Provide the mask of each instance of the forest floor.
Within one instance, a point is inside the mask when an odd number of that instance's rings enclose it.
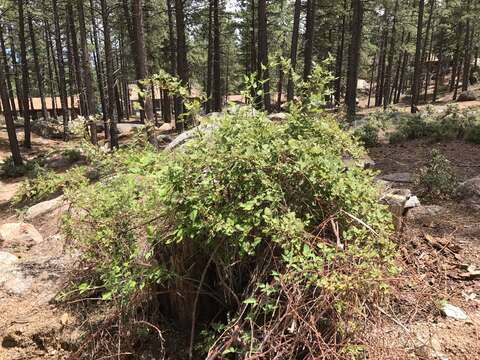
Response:
[[[427,201],[420,199],[423,205],[434,205],[432,213],[406,217],[401,230],[396,237],[399,249],[399,263],[403,271],[396,280],[391,302],[382,308],[369,337],[379,351],[372,359],[480,359],[480,280],[465,280],[460,276],[469,268],[480,268],[480,215],[456,201]],[[82,334],[79,330],[81,322],[72,306],[66,306],[55,300],[68,279],[67,274],[75,256],[65,245],[65,241],[59,233],[59,221],[63,207],[59,206],[34,217],[28,216],[28,210],[12,208],[9,203],[23,178],[0,180],[0,228],[6,224],[20,224],[20,235],[15,242],[0,242],[0,360],[39,359],[66,359],[78,348]],[[412,174],[428,161],[431,148],[438,147],[450,160],[460,181],[480,175],[480,146],[457,141],[437,142],[415,140],[396,145],[384,144],[368,150],[381,176],[402,173]],[[28,158],[76,146],[62,141],[49,140],[33,135],[33,148],[25,153]],[[456,320],[442,313],[441,308],[447,303],[459,307],[466,315],[466,319]],[[0,162],[9,155],[5,128],[0,128]],[[396,183],[395,187],[410,188],[414,185],[409,181]]]

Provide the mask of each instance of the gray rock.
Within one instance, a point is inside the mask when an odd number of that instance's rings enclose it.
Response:
[[[419,199],[418,200],[417,196],[410,196],[405,203],[404,208],[407,209],[413,208],[417,207],[421,205]]]
[[[412,182],[412,177],[411,173],[407,172],[397,172],[399,173],[394,173],[381,176],[381,179],[392,182],[401,183],[408,183]]]
[[[442,207],[437,205],[421,205],[410,209],[407,213],[407,218],[411,220],[417,220],[421,221],[425,220],[429,220],[443,213],[446,210]]]
[[[41,202],[31,207],[26,211],[25,218],[27,221],[31,221],[37,218],[48,214],[66,205],[66,203],[62,195],[58,197],[47,201]]]
[[[10,223],[4,224],[0,226],[0,245],[7,248],[19,246],[23,246],[30,247],[34,245],[43,241],[43,237],[42,236],[33,225],[26,223]]]
[[[458,193],[460,197],[467,205],[476,210],[480,210],[480,176],[473,178],[468,180],[460,184],[458,189]]]
[[[128,123],[120,123],[118,124],[117,125],[117,129],[118,133],[123,134],[128,134],[139,128],[144,128],[145,126],[144,124]]]
[[[456,320],[467,320],[468,318],[467,314],[461,309],[458,307],[448,303],[446,303],[442,305],[441,309],[444,315],[448,317],[452,318]]]
[[[182,133],[178,136],[170,143],[165,147],[165,151],[170,151],[181,146],[191,139],[198,136],[208,135],[218,128],[218,125],[214,124],[207,124],[205,125],[200,125],[190,130],[186,131]]]
[[[15,264],[18,260],[18,258],[14,255],[10,253],[4,251],[0,251],[0,268],[5,266],[9,266]]]
[[[457,99],[458,102],[473,101],[477,100],[477,98],[474,92],[469,90],[468,90],[460,93]]]
[[[273,113],[268,115],[267,118],[272,121],[276,122],[280,122],[285,121],[288,119],[288,114],[286,113],[281,112],[279,113]]]

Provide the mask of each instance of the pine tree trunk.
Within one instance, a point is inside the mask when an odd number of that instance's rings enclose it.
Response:
[[[396,33],[397,13],[398,13],[399,2],[400,1],[396,0],[395,5],[393,16],[393,20],[392,29],[390,36],[390,47],[388,57],[388,63],[386,73],[386,77],[384,89],[384,108],[385,110],[389,104],[390,106],[391,100],[391,96],[390,98],[391,90],[391,83],[393,64],[395,52],[396,43],[395,39]]]
[[[213,64],[213,35],[212,37],[213,29],[213,0],[209,0],[209,12],[208,35],[207,58],[206,86],[206,95],[207,99],[205,104],[206,108],[206,114],[210,113],[212,108],[212,84],[213,80],[212,76]]]
[[[304,48],[304,67],[303,78],[306,82],[312,70],[313,52],[313,43],[315,28],[315,18],[316,0],[307,0],[305,37]]]
[[[471,26],[470,19],[471,18],[467,17],[465,28],[466,28],[465,34],[464,45],[464,51],[463,49],[464,57],[463,72],[462,87],[462,91],[468,91],[470,73],[471,51]],[[467,0],[466,13],[469,14],[471,5],[471,0]]]
[[[349,53],[347,77],[346,99],[347,115],[350,120],[354,119],[356,112],[356,98],[359,66],[360,60],[360,53],[362,36],[364,9],[364,4],[362,0],[353,0],[351,1],[353,12],[352,17],[351,36],[351,40],[349,48]]]
[[[29,15],[28,18],[29,33],[31,42],[32,52],[34,63],[38,89],[40,97],[42,110],[42,117],[47,121],[49,117],[47,109],[46,104],[44,93],[44,88],[43,86],[44,82],[41,69],[39,60],[37,50],[36,40],[33,25],[33,21],[31,15]]]
[[[11,109],[10,104],[10,100],[6,84],[6,75],[4,70],[7,63],[7,59],[1,51],[0,53],[0,99],[2,104],[3,112],[4,117],[8,135],[9,142],[9,146],[11,151],[12,157],[13,162],[15,166],[19,166],[23,163],[20,151],[16,134],[14,120]]]
[[[169,65],[169,72],[173,77],[176,73],[176,49],[175,44],[176,42],[174,30],[174,23],[172,7],[171,0],[166,0],[167,5],[168,27],[169,34],[168,39],[168,49],[170,61]],[[175,129],[176,127],[176,123],[178,119],[178,115],[176,105],[179,102],[174,98],[174,123],[172,119],[172,124]],[[170,119],[171,115],[170,96],[167,92],[165,95],[166,99],[166,106],[168,106],[169,115],[168,113],[168,119]]]
[[[301,8],[301,0],[295,0],[294,10],[294,14],[291,45],[290,52],[291,71],[295,73],[297,62],[298,41],[299,33],[299,28]],[[290,72],[287,85],[287,101],[292,101],[294,97],[294,87],[292,74]]]
[[[118,148],[117,117],[115,110],[115,90],[114,86],[115,82],[113,64],[113,54],[110,31],[110,9],[108,8],[106,0],[100,0],[101,12],[104,34],[104,45],[106,69],[107,91],[107,116],[110,123],[110,145],[112,149]]]
[[[344,0],[343,9],[344,12],[342,16],[341,33],[340,41],[337,47],[335,69],[335,94],[334,92],[335,103],[337,106],[340,104],[341,94],[341,90],[343,67],[343,58],[345,42],[346,23],[347,1],[348,0]],[[370,85],[371,90],[373,77],[372,77]],[[369,99],[370,103],[370,99],[371,91],[370,90]],[[375,65],[375,59],[374,62]]]
[[[31,130],[30,126],[31,114],[29,101],[30,97],[29,84],[29,73],[27,57],[27,51],[25,31],[24,1],[25,0],[18,0],[18,11],[19,33],[20,48],[21,52],[22,76],[22,101],[23,107],[24,129],[25,136],[24,139],[24,145],[27,149],[31,147]]]
[[[258,3],[258,54],[257,69],[258,79],[263,88],[262,99],[263,107],[268,113],[271,107],[270,96],[270,85],[268,63],[268,51],[267,18],[267,7],[266,0],[259,0]]]
[[[79,111],[81,115],[86,116],[86,95],[84,89],[84,81],[77,38],[77,30],[75,24],[75,19],[73,9],[72,0],[67,0],[67,17],[68,29],[70,33],[71,49],[72,66],[74,70],[75,90],[74,94],[77,94],[79,97]]]
[[[4,71],[7,90],[9,98],[10,106],[12,116],[16,121],[17,116],[16,111],[15,98],[12,85],[10,79],[10,68],[8,62],[4,34],[2,25],[0,28],[0,38],[1,54],[4,60]],[[1,62],[0,65],[1,67]]]
[[[176,48],[177,52],[177,74],[183,86],[188,87],[189,85],[188,67],[187,58],[187,48],[185,30],[185,24],[184,5],[183,0],[175,0],[174,5],[175,3],[176,34],[176,38],[177,44]],[[176,100],[177,117],[184,113],[184,108],[182,100],[178,97]],[[186,123],[186,119],[184,119],[182,123],[181,129],[182,131],[191,124]]]
[[[54,74],[54,70],[52,70],[52,63],[56,73],[56,68],[55,64],[56,62],[49,28],[49,24],[45,21],[44,25],[45,29],[45,39],[47,59],[47,65],[49,77],[49,83],[51,98],[51,102],[53,117],[57,120],[57,107],[55,85]]]
[[[442,65],[443,59],[444,43],[443,45],[444,37],[444,33],[442,28],[440,31],[440,36],[439,34],[440,39],[439,42],[440,46],[438,59],[437,70],[435,78],[434,93],[433,91],[432,103],[435,103],[437,99],[439,87],[440,80],[442,75]]]
[[[421,73],[421,58],[422,36],[423,27],[424,5],[424,0],[419,0],[418,12],[417,31],[416,48],[414,66],[414,71],[411,92],[412,97],[411,100],[411,112],[416,114],[417,110],[418,100],[420,79]]]
[[[14,74],[15,86],[18,108],[19,106],[20,113],[23,117],[23,93],[21,80],[18,69],[17,59],[17,55],[15,46],[15,42],[13,38],[12,31],[13,30],[9,29],[10,45],[11,58]]]
[[[55,34],[55,38],[57,57],[59,80],[58,85],[59,85],[61,105],[62,109],[63,126],[64,130],[64,139],[67,140],[68,138],[68,125],[70,116],[67,101],[67,97],[65,74],[65,68],[61,38],[57,0],[52,0],[54,20]]]
[[[93,144],[97,144],[97,130],[94,116],[96,107],[96,102],[94,90],[88,50],[86,26],[83,0],[76,0],[76,6],[79,22],[80,48],[80,53],[84,87],[82,90],[82,94],[84,91],[85,102],[84,111],[89,123],[90,133],[90,139]]]
[[[109,139],[110,135],[110,128],[109,130],[107,103],[104,84],[104,73],[101,59],[101,55],[98,37],[97,32],[98,28],[96,24],[94,1],[90,0],[90,12],[92,25],[93,41],[95,50],[94,53],[95,68],[97,77],[97,84],[100,97],[102,112],[102,117],[104,125],[104,129],[105,139]]]
[[[370,80],[368,97],[367,108],[370,108],[371,101],[371,97],[373,89],[374,78],[376,63],[376,56],[374,56],[373,59],[371,67],[371,71]]]
[[[222,108],[222,94],[221,90],[222,86],[221,79],[221,54],[220,33],[219,10],[219,0],[213,0],[213,83],[212,89],[213,111],[219,112]]]
[[[139,94],[139,100],[143,110],[141,113],[141,121],[144,122],[145,118],[148,122],[152,122],[154,117],[152,106],[152,100],[147,96],[143,96],[143,93],[147,93],[147,87],[141,81],[146,79],[148,75],[146,59],[145,37],[144,30],[144,18],[142,4],[142,0],[132,0],[132,31],[133,39],[131,39],[135,50],[133,54],[135,62],[136,75],[141,94]]]

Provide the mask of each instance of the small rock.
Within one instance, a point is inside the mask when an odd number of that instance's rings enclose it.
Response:
[[[471,101],[475,101],[477,98],[474,92],[469,90],[468,90],[460,93],[457,99],[458,102]]]
[[[3,247],[7,247],[24,246],[30,247],[34,245],[43,241],[43,237],[33,225],[26,223],[10,223],[4,224],[0,226],[0,243]]]
[[[47,201],[41,202],[31,207],[26,211],[25,218],[27,221],[31,221],[41,216],[43,216],[56,210],[65,205],[65,202],[62,195],[58,197]]]
[[[407,213],[407,218],[413,220],[428,220],[437,216],[444,212],[446,210],[442,207],[437,205],[421,205],[410,209]]]
[[[172,124],[168,123],[165,123],[163,124],[157,129],[161,132],[170,132],[175,129],[174,128]]]
[[[445,315],[456,320],[467,320],[468,318],[467,314],[461,309],[458,307],[448,303],[447,303],[443,305],[441,309],[444,314]]]
[[[10,253],[4,251],[0,251],[0,268],[3,266],[8,266],[13,264],[17,262],[18,260],[18,258],[14,255]]]
[[[408,183],[412,182],[412,177],[411,173],[407,172],[397,172],[399,173],[394,173],[381,176],[381,179],[388,181],[399,183]]]
[[[288,117],[288,114],[282,112],[280,113],[273,113],[268,115],[267,118],[272,121],[275,122],[279,122],[286,121]]]
[[[413,208],[417,207],[421,205],[419,200],[418,200],[417,196],[410,196],[405,203],[404,208],[407,209]]]
[[[458,188],[458,193],[460,197],[467,205],[476,210],[480,210],[480,176],[468,180],[460,184]]]
[[[176,148],[181,146],[187,142],[192,138],[199,136],[203,136],[208,135],[218,128],[218,125],[214,124],[208,124],[204,125],[200,125],[182,133],[178,136],[170,143],[165,147],[165,151],[170,151]]]

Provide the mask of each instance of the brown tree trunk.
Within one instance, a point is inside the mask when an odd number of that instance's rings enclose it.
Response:
[[[22,102],[23,106],[24,128],[25,137],[24,138],[24,145],[27,149],[31,147],[31,130],[30,126],[31,114],[29,101],[30,97],[29,84],[29,73],[27,57],[27,52],[25,30],[24,2],[26,0],[18,0],[18,5],[19,36],[21,53],[22,75]]]
[[[301,8],[301,0],[295,0],[293,25],[292,34],[290,53],[291,68],[291,72],[295,72],[297,63],[298,40],[299,34],[299,28]],[[292,101],[294,97],[294,87],[292,74],[290,72],[287,85],[287,101]]]
[[[397,14],[398,12],[399,2],[400,1],[396,0],[395,5],[393,16],[393,21],[392,28],[390,36],[390,47],[388,57],[388,63],[386,72],[386,76],[384,88],[384,108],[385,110],[389,104],[390,106],[391,100],[390,96],[391,90],[391,83],[393,64],[395,52],[396,40],[395,41],[396,32]]]
[[[205,108],[208,115],[212,110],[212,86],[213,80],[212,76],[213,64],[213,35],[212,37],[213,29],[213,0],[209,0],[209,13],[208,34],[207,57],[206,87],[206,95],[207,99],[205,103]]]
[[[110,31],[110,9],[108,8],[106,0],[100,0],[101,12],[104,34],[104,41],[105,57],[106,69],[107,91],[107,116],[110,122],[110,144],[112,149],[118,148],[117,117],[115,110],[115,90],[114,86],[115,82],[114,78],[113,59],[113,54]]]
[[[470,74],[471,52],[471,28],[470,17],[467,17],[465,27],[466,29],[465,33],[464,46],[463,54],[464,53],[463,75],[462,82],[462,91],[466,91],[468,90]],[[471,0],[467,0],[466,13],[469,14],[471,6]]]
[[[423,27],[424,5],[424,0],[419,0],[418,12],[417,29],[416,50],[415,54],[414,69],[413,79],[412,83],[411,92],[412,97],[411,100],[411,113],[416,113],[417,111],[418,100],[419,92],[419,88],[421,72],[421,58],[422,36]]]
[[[184,5],[183,0],[175,0],[175,8],[176,38],[177,44],[176,48],[177,52],[177,74],[183,86],[188,87],[189,85],[188,65],[187,60],[187,48],[185,30],[185,24]],[[176,98],[176,109],[177,117],[184,113],[184,108],[182,100],[180,98]],[[183,130],[191,124],[186,123],[186,119],[184,119],[182,123],[181,130]]]
[[[94,8],[94,4],[93,0],[90,0],[90,12],[92,25],[93,41],[95,50],[94,53],[95,68],[97,77],[97,84],[99,92],[101,104],[102,112],[102,117],[104,125],[104,129],[105,139],[108,139],[110,137],[110,133],[108,121],[107,104],[104,83],[104,73],[101,59],[101,55],[99,43],[97,33],[98,28],[97,28]]]
[[[141,81],[146,79],[148,75],[146,59],[145,37],[144,30],[144,18],[142,4],[142,0],[132,0],[132,33],[134,38],[130,40],[133,42],[135,51],[133,55],[135,62],[136,76],[141,93],[147,93],[147,87]],[[153,118],[152,100],[148,97],[145,97],[141,94],[139,94],[139,100],[143,110],[141,113],[141,121],[144,122],[145,116],[147,121],[152,122]]]
[[[315,18],[316,0],[307,0],[306,19],[305,37],[304,48],[304,63],[303,80],[307,81],[310,75],[312,70],[313,54],[313,43],[315,28]]]
[[[74,70],[75,90],[75,94],[79,95],[79,100],[80,104],[79,109],[81,115],[85,116],[86,112],[86,95],[84,89],[84,81],[77,38],[77,30],[75,24],[75,18],[74,16],[72,0],[67,0],[67,17],[68,29],[70,32],[71,50],[72,66]]]
[[[23,117],[23,93],[21,80],[18,69],[17,56],[15,45],[15,42],[13,38],[12,31],[13,30],[9,29],[10,44],[11,58],[14,74],[15,88],[17,100],[18,107],[19,107],[20,113]]]
[[[219,0],[213,0],[213,76],[212,97],[213,111],[219,112],[222,108],[222,95],[221,88],[222,90],[221,75],[221,56],[220,33],[219,10]]]
[[[10,105],[10,101],[8,92],[6,84],[5,64],[7,64],[7,60],[2,51],[0,53],[0,98],[2,105],[3,110],[3,114],[5,118],[5,122],[7,130],[9,142],[9,146],[11,151],[12,157],[13,162],[15,166],[19,166],[23,163],[18,143],[16,134],[14,121]]]
[[[1,54],[4,60],[4,70],[5,78],[10,104],[10,109],[12,115],[15,121],[17,117],[16,111],[15,98],[10,78],[10,68],[8,62],[4,34],[2,25],[0,27],[0,38]],[[1,67],[1,62],[0,65]]]
[[[353,12],[352,16],[351,35],[351,40],[349,48],[349,53],[347,77],[346,99],[347,115],[350,120],[354,119],[356,112],[356,97],[359,65],[360,61],[360,54],[362,34],[363,25],[364,7],[363,0],[353,0],[351,1]]]
[[[334,92],[335,103],[337,106],[340,104],[341,94],[341,90],[343,67],[343,58],[345,43],[346,22],[347,4],[347,0],[344,0],[343,9],[342,21],[341,26],[341,35],[340,40],[337,47],[335,67],[335,94]],[[370,89],[372,88],[373,75],[370,84]],[[369,104],[370,100],[371,91],[370,91],[369,98]],[[373,63],[375,65],[375,59]]]
[[[270,86],[268,64],[268,58],[267,13],[267,7],[266,0],[258,0],[258,50],[257,73],[258,79],[263,88],[262,99],[263,107],[268,113],[271,107],[270,96]]]
[[[93,83],[88,51],[87,36],[83,0],[76,0],[76,6],[79,22],[80,48],[81,66],[82,70],[84,87],[81,89],[81,93],[84,93],[85,103],[84,109],[86,118],[88,119],[90,131],[90,139],[93,144],[97,144],[97,133],[94,115],[95,115],[96,103],[95,95],[93,87]]]
[[[54,71],[56,75],[56,69],[55,63],[56,63],[54,51],[48,22],[45,21],[44,25],[45,29],[45,39],[47,59],[47,65],[49,77],[49,83],[51,98],[52,113],[54,118],[57,119],[57,107],[55,85],[55,80],[56,76],[54,77]],[[54,70],[51,69],[53,63]]]
[[[68,138],[68,126],[70,114],[69,113],[67,101],[67,95],[65,79],[65,68],[61,38],[59,19],[57,0],[52,0],[54,20],[55,34],[55,38],[57,57],[59,80],[58,84],[60,92],[60,98],[61,102],[64,133],[64,139],[67,140]]]
[[[47,110],[46,103],[44,93],[44,88],[43,86],[44,82],[41,69],[37,51],[36,39],[33,26],[33,20],[30,14],[28,17],[28,22],[30,38],[31,42],[32,52],[34,63],[38,89],[40,97],[42,110],[42,117],[48,121],[49,115]]]

